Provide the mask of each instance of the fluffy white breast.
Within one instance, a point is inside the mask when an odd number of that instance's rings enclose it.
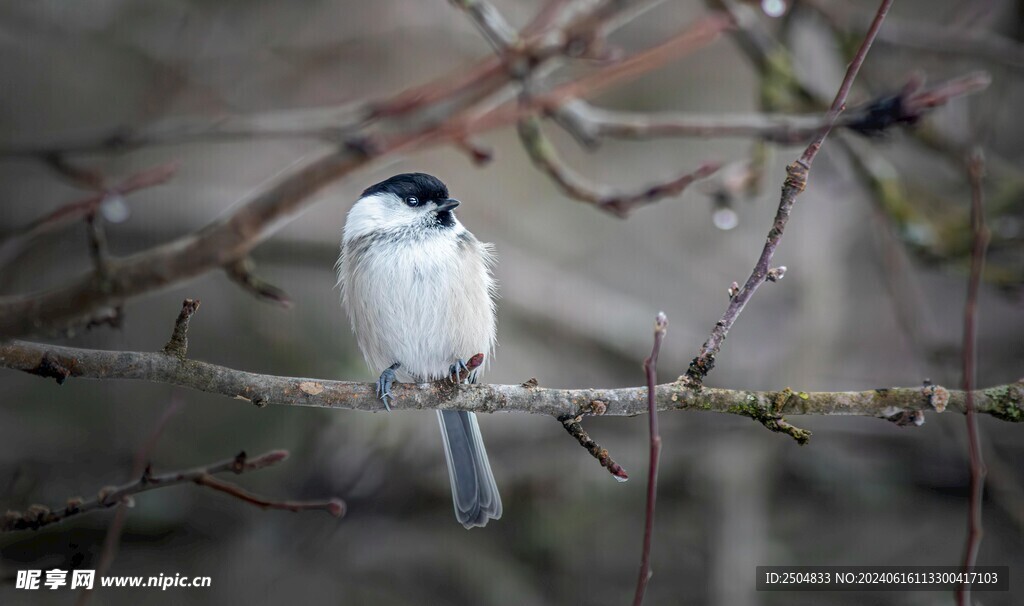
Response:
[[[457,359],[467,360],[476,353],[484,353],[488,362],[493,351],[495,335],[494,283],[490,269],[493,262],[491,246],[480,242],[457,221],[451,227],[425,229],[417,225],[415,216],[397,209],[381,196],[368,196],[356,203],[350,211],[345,225],[338,275],[344,302],[361,350],[372,372],[378,373],[395,362],[400,362],[399,379],[403,381],[432,380],[446,376],[450,365]]]

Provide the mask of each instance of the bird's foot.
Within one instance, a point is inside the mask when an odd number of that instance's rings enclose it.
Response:
[[[451,383],[456,384],[461,382],[461,376],[463,371],[468,373],[470,369],[467,366],[465,362],[460,358],[450,365],[448,375],[448,377]]]
[[[391,387],[396,380],[395,370],[399,368],[401,364],[397,362],[382,372],[376,384],[377,395],[383,402],[386,410],[390,412],[391,408],[389,402],[393,397],[390,391]]]

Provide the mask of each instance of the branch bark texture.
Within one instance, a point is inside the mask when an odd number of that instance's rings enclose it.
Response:
[[[0,366],[51,378],[128,379],[170,384],[248,401],[260,406],[269,404],[374,411],[383,411],[372,384],[258,374],[157,352],[131,352],[82,349],[11,340],[0,345]],[[962,413],[966,410],[965,393],[936,386],[874,389],[865,391],[809,392],[786,389],[779,391],[755,391],[689,387],[684,380],[656,386],[657,411],[692,409],[743,415],[759,420],[772,415],[855,415],[897,420],[908,412],[950,410]],[[481,412],[515,411],[559,417],[592,414],[596,409],[613,416],[634,416],[648,412],[647,386],[612,389],[547,389],[529,382],[521,385],[453,385],[444,381],[421,385],[395,384],[393,409],[442,409]],[[1024,378],[1016,382],[973,392],[975,411],[1007,421],[1024,422]]]

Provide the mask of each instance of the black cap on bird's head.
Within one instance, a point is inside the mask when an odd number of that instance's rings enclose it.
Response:
[[[408,206],[413,208],[426,207],[432,202],[436,205],[427,209],[435,211],[441,225],[450,227],[455,222],[450,212],[461,203],[457,200],[451,199],[446,185],[438,178],[425,173],[403,173],[391,177],[370,187],[363,191],[362,197],[386,194],[392,194]]]
[[[421,203],[432,201],[441,202],[447,200],[449,194],[446,185],[436,177],[425,173],[403,173],[391,177],[364,190],[362,196],[366,196],[385,193],[393,194],[401,199],[415,198]]]

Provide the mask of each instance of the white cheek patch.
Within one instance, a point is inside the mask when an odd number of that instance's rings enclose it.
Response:
[[[378,231],[388,231],[408,227],[414,224],[421,219],[421,213],[415,209],[408,207],[394,194],[376,194],[360,198],[348,213],[344,230],[344,240],[351,240]]]

